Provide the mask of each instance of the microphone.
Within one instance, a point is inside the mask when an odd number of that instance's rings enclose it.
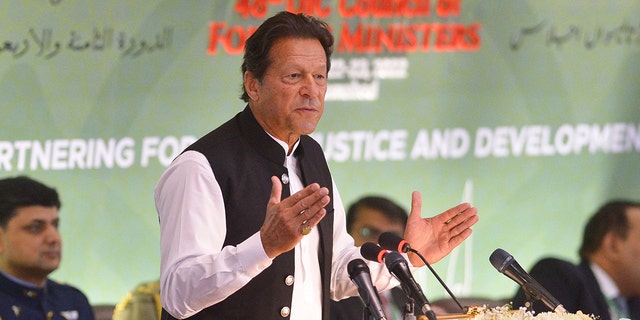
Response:
[[[423,292],[411,273],[407,262],[402,255],[397,252],[389,252],[374,244],[369,242],[364,244],[361,248],[361,254],[367,259],[380,262],[384,261],[387,268],[392,275],[401,282],[404,288],[408,291],[408,295],[415,300],[429,320],[436,320],[436,316]]]
[[[396,251],[405,253],[412,252],[418,255],[418,256],[429,269],[448,293],[464,314],[466,311],[448,287],[422,255],[420,252],[410,247],[409,243],[404,239],[397,235],[391,232],[383,232],[379,237],[378,242],[381,247],[388,250]]]
[[[361,255],[366,259],[371,261],[375,261],[384,264],[384,258],[388,252],[387,250],[384,250],[379,246],[371,242],[366,242],[361,246],[360,251]]]
[[[489,258],[491,263],[499,272],[504,274],[520,285],[529,299],[538,300],[542,301],[549,309],[558,312],[567,312],[563,305],[554,297],[541,285],[527,273],[509,253],[502,249],[498,248],[493,252]]]
[[[366,306],[373,318],[377,320],[380,319],[387,319],[382,309],[382,305],[378,293],[371,280],[369,267],[366,264],[362,259],[355,259],[350,261],[347,268],[350,278],[357,288],[362,301]]]
[[[383,248],[392,251],[396,251],[406,253],[410,251],[418,253],[418,252],[412,249],[407,241],[394,233],[390,232],[385,232],[379,235],[378,244]]]

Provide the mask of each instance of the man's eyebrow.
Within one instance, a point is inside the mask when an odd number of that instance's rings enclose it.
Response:
[[[58,217],[51,220],[49,220],[41,218],[36,218],[29,221],[28,223],[49,223],[47,222],[51,221],[51,223],[59,222],[60,218]]]

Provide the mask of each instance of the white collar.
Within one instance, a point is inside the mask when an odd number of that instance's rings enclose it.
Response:
[[[595,277],[602,292],[605,298],[609,299],[617,297],[620,295],[619,289],[615,283],[609,275],[599,266],[594,262],[590,262],[590,267],[593,272]]]
[[[279,144],[280,144],[284,151],[286,156],[288,157],[289,156],[288,153],[289,147],[287,143],[275,137],[269,133],[270,132],[265,131],[271,138]],[[300,138],[299,138],[294,145],[292,149],[291,155],[293,155],[298,147],[300,142]]]

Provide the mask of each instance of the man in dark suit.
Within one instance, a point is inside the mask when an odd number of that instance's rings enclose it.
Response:
[[[609,320],[621,318],[640,319],[640,203],[623,200],[616,200],[604,204],[590,219],[584,229],[582,246],[579,251],[581,262],[577,265],[556,258],[545,258],[537,262],[531,270],[529,274],[551,293],[570,312],[582,311],[584,313],[599,316],[601,320]],[[513,300],[514,308],[523,307],[528,299],[521,287]],[[539,301],[535,301],[532,308],[537,312],[551,311]]]

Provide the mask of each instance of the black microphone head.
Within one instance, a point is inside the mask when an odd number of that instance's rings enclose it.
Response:
[[[552,295],[520,266],[513,256],[498,247],[491,255],[489,259],[492,265],[501,273],[502,273],[520,285],[529,299],[538,300],[542,301],[550,310],[559,311],[566,311],[557,299]]]
[[[388,253],[378,245],[371,242],[366,242],[361,246],[360,251],[361,255],[366,259],[371,261],[375,261],[381,263],[383,263],[385,255]]]
[[[505,269],[515,261],[512,255],[511,255],[502,249],[498,248],[490,255],[489,260],[492,265],[501,273],[504,273]]]
[[[352,279],[357,275],[363,272],[370,273],[369,267],[366,264],[362,259],[354,259],[349,262],[347,268],[348,273],[351,279]]]
[[[378,242],[381,247],[390,251],[407,252],[411,249],[409,245],[406,240],[392,232],[383,232],[379,237]]]
[[[417,296],[419,289],[412,276],[406,260],[400,253],[393,251],[389,251],[384,258],[384,262],[389,272],[400,281],[404,285],[411,287],[408,287],[410,295],[414,297],[414,299],[419,299],[418,302],[420,302],[421,297]],[[420,307],[421,306],[425,303],[420,303]]]
[[[388,252],[384,258],[384,263],[386,264],[387,268],[387,269],[391,271],[395,269],[395,266],[399,264],[403,264],[403,270],[406,267],[408,271],[408,265],[406,260],[400,253],[393,251],[389,252]]]
[[[399,253],[394,251],[391,251],[385,256],[384,261],[389,272],[400,281],[406,291],[415,301],[425,315],[431,308],[427,299],[422,290],[413,277],[409,268],[407,260]]]
[[[489,259],[492,265],[501,273],[510,278],[522,286],[528,283],[536,282],[518,263],[513,256],[508,253],[502,249],[497,248],[492,254]]]

